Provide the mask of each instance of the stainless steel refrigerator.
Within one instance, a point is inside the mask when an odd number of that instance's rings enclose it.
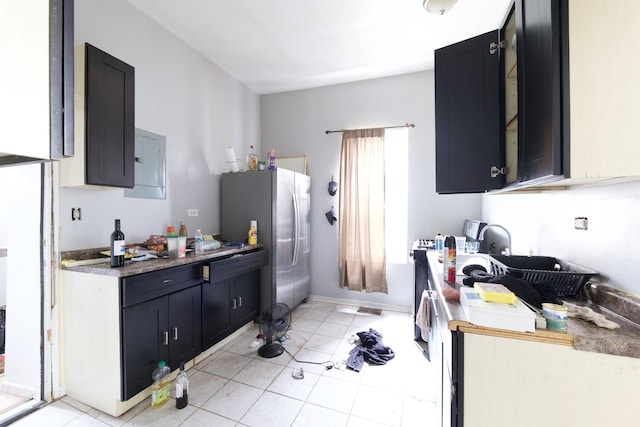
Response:
[[[261,312],[278,303],[285,303],[292,309],[310,296],[310,176],[280,168],[275,170],[222,173],[220,199],[221,219],[220,234],[224,240],[242,242],[246,241],[251,220],[257,220],[258,242],[264,245],[269,251],[269,264],[261,270],[260,299]]]

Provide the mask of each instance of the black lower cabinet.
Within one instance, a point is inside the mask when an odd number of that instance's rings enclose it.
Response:
[[[201,285],[197,285],[171,294],[137,304],[122,310],[123,346],[123,400],[129,399],[152,384],[151,374],[160,360],[164,360],[172,370],[178,369],[180,361],[189,361],[202,351]]]
[[[202,285],[202,314],[203,350],[209,348],[239,328],[257,317],[259,309],[259,269],[266,264],[267,252],[263,250],[211,262],[208,266],[208,281]]]
[[[207,349],[235,331],[239,327],[255,319],[258,313],[259,305],[259,271],[255,270],[241,275],[232,279],[211,282],[203,284],[203,299],[202,303],[203,315],[203,349]]]

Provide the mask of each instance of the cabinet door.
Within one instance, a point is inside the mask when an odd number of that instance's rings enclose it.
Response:
[[[255,319],[258,314],[259,304],[259,270],[254,270],[234,278],[235,299],[236,301],[235,310],[232,310],[232,323],[235,327],[239,327]]]
[[[39,2],[21,2],[3,1],[1,6],[0,21],[0,56],[3,60],[3,65],[0,69],[0,141],[0,165],[19,163],[31,163],[73,155],[73,73],[74,7],[73,0],[51,0]]]
[[[562,51],[561,26],[561,6],[566,12],[566,2],[553,0],[517,0],[516,5],[516,27],[517,37],[519,94],[518,98],[519,122],[519,152],[518,178],[520,182],[562,174],[563,170],[562,146],[563,116],[562,91],[568,89],[562,85],[561,58],[568,53]]]
[[[201,297],[201,286],[195,286],[179,292],[169,295],[168,300],[169,324],[169,357],[168,364],[172,370],[177,369],[182,361],[186,362],[200,353],[202,348],[202,320]]]
[[[169,337],[167,327],[169,320],[168,316],[167,297],[161,297],[123,309],[122,314],[122,328],[123,380],[122,401],[127,400],[152,384],[151,375],[159,360],[169,361]]]
[[[231,302],[231,298],[230,289],[231,279],[214,282],[205,282],[202,286],[202,342],[203,350],[207,349],[231,333],[231,322],[230,318]]]
[[[436,50],[435,55],[436,154],[436,192],[441,193],[479,192],[501,188],[504,184],[504,176],[491,177],[491,167],[503,168],[504,164],[504,138],[502,130],[501,87],[501,62],[499,53],[490,48],[491,44],[498,42],[498,30]]]
[[[85,115],[86,173],[86,184],[116,187],[133,188],[134,184],[134,68],[120,60],[86,43]]]

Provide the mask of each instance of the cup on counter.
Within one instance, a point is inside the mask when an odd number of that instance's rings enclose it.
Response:
[[[169,258],[175,259],[180,258],[184,258],[186,254],[186,236],[167,236]]]
[[[568,310],[566,306],[557,304],[549,303],[542,303],[542,314],[546,321],[547,329],[554,331],[566,332],[567,328],[566,324],[568,315]]]
[[[466,237],[462,236],[455,236],[456,248],[456,252],[461,253],[465,252],[465,249]]]
[[[479,250],[480,242],[478,241],[469,241],[465,243],[465,248],[467,253],[472,254],[477,254]]]
[[[263,161],[258,161],[258,170],[262,171],[265,170],[265,162]]]

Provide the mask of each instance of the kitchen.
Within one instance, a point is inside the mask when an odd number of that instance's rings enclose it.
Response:
[[[214,232],[219,220],[219,174],[228,170],[222,152],[230,144],[242,158],[252,143],[263,158],[272,145],[279,154],[308,155],[315,215],[312,219],[312,253],[324,255],[312,258],[312,295],[339,300],[343,299],[399,309],[411,307],[412,275],[410,265],[390,265],[388,269],[390,288],[388,295],[352,293],[338,288],[336,267],[337,237],[324,218],[325,205],[332,202],[326,192],[326,182],[338,174],[339,138],[323,134],[324,130],[412,122],[417,126],[410,131],[408,228],[406,248],[416,238],[458,231],[465,218],[478,218],[503,225],[512,233],[514,251],[521,253],[552,254],[592,268],[607,277],[612,285],[640,295],[640,286],[633,280],[634,266],[638,253],[634,240],[640,233],[634,214],[640,206],[640,184],[634,182],[565,191],[523,194],[467,195],[439,195],[435,194],[434,76],[431,70],[353,83],[260,96],[199,55],[125,1],[103,3],[82,1],[76,4],[76,40],[89,41],[136,67],[136,127],[167,136],[168,199],[160,201],[123,198],[121,191],[101,192],[60,188],[60,250],[105,246],[112,227],[113,218],[120,217],[128,240],[143,241],[151,234],[158,234],[166,224],[187,220],[190,230],[200,228]],[[573,219],[582,216],[589,217],[589,230],[574,230]],[[82,221],[73,221],[67,213],[74,207],[82,208]],[[187,208],[198,208],[198,218],[187,218]],[[11,226],[20,229],[22,225],[12,216]],[[144,44],[130,43],[144,34]],[[627,45],[635,58],[637,46]],[[113,32],[113,22],[119,22],[119,31]],[[191,187],[198,191],[180,191]]]

